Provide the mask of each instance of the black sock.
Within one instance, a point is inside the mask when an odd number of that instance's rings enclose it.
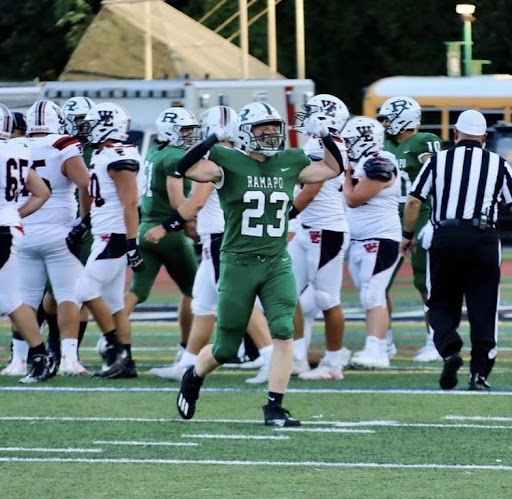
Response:
[[[13,328],[12,333],[12,338],[17,340],[24,341],[25,341],[21,335],[20,332],[16,331]]]
[[[30,362],[31,361],[33,356],[38,354],[43,355],[47,355],[47,351],[44,342],[41,343],[35,347],[33,347],[29,348],[28,357],[28,361]]]
[[[122,346],[123,350],[127,352],[127,358],[131,360],[132,360],[131,345],[132,344],[122,344]]]
[[[117,338],[116,330],[113,330],[107,333],[104,333],[104,336],[106,340],[108,345],[116,344],[118,343]]]
[[[277,393],[275,392],[270,392],[269,390],[268,395],[268,404],[270,407],[281,406],[283,400],[284,394]]]
[[[81,321],[79,325],[78,343],[78,347],[80,346],[85,334],[86,326],[87,328],[88,321]]]
[[[259,357],[259,352],[251,337],[246,333],[243,340],[244,341],[245,355],[249,357],[249,359],[253,360]]]
[[[46,319],[47,317],[47,315],[43,307],[43,303],[41,302],[38,308],[37,313],[37,321],[40,328],[41,326]]]
[[[60,332],[58,326],[57,319],[57,315],[51,315],[47,314],[47,318],[46,318],[48,326],[48,348],[54,352],[59,358],[61,353],[60,350]]]

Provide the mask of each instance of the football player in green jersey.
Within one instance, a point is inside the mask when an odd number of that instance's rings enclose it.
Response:
[[[401,221],[403,217],[404,205],[412,184],[424,163],[435,153],[441,150],[442,142],[437,135],[430,133],[418,132],[421,121],[421,107],[413,98],[402,96],[397,96],[388,99],[383,103],[377,118],[385,126],[386,136],[384,150],[392,153],[396,156],[400,170],[401,184],[401,194],[399,207]],[[416,251],[411,257],[414,285],[419,292],[425,305],[427,299],[426,270],[427,253],[423,245],[419,244]],[[433,343],[433,336],[425,314],[427,333],[426,343],[412,360],[426,362],[442,360]],[[426,202],[422,206],[417,225],[415,236],[419,241],[424,233],[420,235],[423,228],[429,224],[430,204]],[[394,356],[396,352],[390,329],[388,333],[388,355]],[[387,299],[390,316],[392,311],[392,304],[389,290],[400,267],[400,262],[388,287]]]
[[[285,149],[285,124],[275,109],[265,102],[255,102],[241,108],[236,132],[241,149],[229,149],[215,144],[224,139],[223,133],[212,135],[188,153],[178,164],[176,174],[186,176],[200,182],[215,182],[225,218],[225,230],[221,248],[217,324],[214,343],[203,348],[199,354],[195,368],[192,366],[185,371],[177,401],[178,412],[186,420],[193,417],[201,385],[205,376],[230,359],[236,352],[247,326],[256,296],[261,300],[273,340],[273,350],[270,367],[268,403],[263,407],[265,425],[297,426],[301,423],[282,407],[282,401],[291,374],[293,355],[293,318],[297,302],[295,281],[287,248],[288,211],[291,207],[295,184],[320,182],[337,176],[342,168],[341,156],[326,127],[315,115],[306,124],[307,134],[321,136],[325,147],[323,161],[312,161],[299,149]],[[172,227],[176,220],[170,219],[165,223]],[[209,160],[201,159],[210,150]]]
[[[178,318],[181,336],[181,349],[185,348],[192,321],[191,306],[193,283],[198,264],[194,248],[186,236],[184,230],[170,232],[156,244],[150,243],[144,239],[144,234],[150,229],[161,224],[168,216],[170,211],[174,213],[168,178],[173,175],[178,162],[185,154],[188,148],[197,143],[199,139],[199,124],[194,115],[184,108],[174,107],[163,110],[155,122],[158,133],[157,139],[148,152],[145,159],[145,183],[141,200],[141,221],[138,233],[141,253],[146,267],[142,272],[134,274],[128,291],[125,296],[125,305],[129,314],[133,311],[137,303],[142,303],[147,299],[162,264],[179,288],[182,294],[180,302]],[[187,181],[185,189],[190,190],[191,182]]]

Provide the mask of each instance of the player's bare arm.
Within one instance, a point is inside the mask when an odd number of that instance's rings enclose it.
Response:
[[[31,214],[37,210],[47,201],[50,196],[50,190],[44,181],[33,169],[29,169],[27,177],[25,181],[25,187],[31,194],[27,200],[18,210],[21,218],[23,218]]]

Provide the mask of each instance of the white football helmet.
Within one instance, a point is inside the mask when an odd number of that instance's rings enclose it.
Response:
[[[158,117],[156,121],[156,127],[158,132],[157,141],[164,142],[176,147],[188,148],[200,140],[199,129],[199,125],[197,120],[193,113],[182,107],[172,107],[164,110]]]
[[[322,120],[324,120],[326,125],[329,129],[331,134],[339,136],[349,117],[349,112],[347,107],[341,99],[329,94],[317,94],[308,100],[303,107],[305,111],[295,113],[294,117],[296,124],[294,128],[299,131],[303,131],[305,120],[313,114],[317,115]]]
[[[122,142],[127,141],[131,120],[129,115],[122,107],[110,102],[103,102],[95,105],[88,111],[84,119],[84,134],[86,134],[91,144],[98,144],[110,140],[114,140]]]
[[[421,124],[421,106],[412,98],[404,96],[398,96],[387,99],[382,105],[377,116],[378,121],[382,123],[385,129],[387,135],[392,137],[400,134],[406,130],[415,129]]]
[[[253,102],[243,107],[240,112],[238,118],[238,142],[241,148],[246,151],[252,151],[260,153],[266,156],[272,156],[285,148],[286,134],[286,127],[285,123],[275,108],[265,102]],[[258,136],[254,136],[253,127],[267,124],[277,126],[277,132],[270,134],[265,133]]]
[[[341,135],[344,140],[347,147],[347,153],[350,160],[354,162],[361,158],[370,156],[382,150],[384,145],[384,128],[377,120],[363,116],[358,116],[348,120],[343,130]]]
[[[65,125],[66,133],[75,136],[81,136],[85,133],[81,129],[81,124],[87,113],[96,103],[89,98],[82,96],[76,96],[67,100],[61,108],[65,118]],[[77,119],[80,119],[79,123],[77,123]]]
[[[4,105],[0,103],[0,139],[8,139],[11,137],[13,126],[13,116],[10,110]]]
[[[27,134],[29,135],[37,133],[56,134],[65,134],[65,121],[64,116],[60,108],[55,102],[48,100],[38,100],[29,109],[26,116],[27,130]]]
[[[219,105],[208,109],[201,114],[201,134],[202,140],[217,132],[221,133],[222,129],[230,125],[236,125],[238,119],[238,115],[236,111],[230,107]]]

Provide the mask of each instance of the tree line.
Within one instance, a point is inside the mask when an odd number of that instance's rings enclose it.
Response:
[[[454,11],[458,0],[424,0],[420,2],[404,2],[400,0],[357,0],[329,1],[305,0],[306,77],[315,81],[317,91],[333,93],[343,99],[353,113],[360,113],[363,89],[379,78],[395,75],[446,75],[446,54],[445,41],[463,40],[463,19]],[[83,34],[101,8],[101,0],[24,0],[20,2],[0,0],[3,14],[0,19],[0,81],[56,80]],[[484,68],[485,73],[512,73],[512,37],[510,25],[512,18],[512,2],[508,0],[478,0],[473,2],[476,7],[475,19],[472,24],[473,58],[491,60]],[[295,0],[282,0],[276,5],[278,60],[278,71],[288,78],[296,78],[295,13]],[[267,18],[263,16],[250,26],[250,53],[267,63]],[[197,20],[201,19],[219,0],[170,0],[166,2]],[[213,30],[238,9],[238,0],[228,0],[203,23]],[[249,10],[249,19],[266,7],[268,0],[257,0]],[[219,32],[227,38],[239,28],[236,20]]]

